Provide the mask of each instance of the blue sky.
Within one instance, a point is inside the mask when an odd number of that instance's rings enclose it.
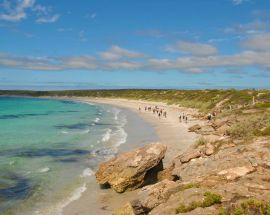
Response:
[[[89,1],[85,0],[0,0],[0,89],[79,89],[102,88],[229,88],[270,88],[270,0],[264,0],[93,0]]]

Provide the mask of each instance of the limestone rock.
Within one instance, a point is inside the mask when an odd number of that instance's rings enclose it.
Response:
[[[131,201],[131,205],[136,215],[137,214],[146,214],[156,207],[162,203],[165,203],[170,196],[174,193],[178,192],[181,186],[176,182],[170,181],[165,179],[165,180],[156,184],[144,187],[138,194],[135,200]]]
[[[249,165],[250,166],[244,166],[231,168],[218,172],[218,176],[219,175],[225,176],[227,180],[234,180],[240,177],[245,176],[245,175],[255,171],[256,170],[253,166]]]
[[[130,203],[125,204],[123,207],[122,207],[114,211],[113,215],[135,215],[135,214],[132,207]]]
[[[157,143],[152,143],[154,144],[149,144],[141,148],[121,154],[101,164],[98,169],[96,173],[96,179],[99,184],[104,185],[109,185],[117,192],[123,192],[128,189],[132,190],[137,188],[144,184],[147,179],[146,175],[157,166],[162,166],[162,159],[164,158],[167,147],[163,144]]]
[[[205,155],[209,156],[213,154],[215,149],[215,148],[211,143],[207,143],[205,147]]]
[[[201,126],[197,124],[194,125],[188,128],[189,132],[194,132],[202,128],[201,127]]]
[[[206,125],[202,126],[200,130],[196,131],[196,133],[203,135],[207,135],[211,134],[216,130],[210,125]]]
[[[185,153],[184,153],[179,157],[181,162],[184,163],[186,163],[195,158],[197,158],[201,156],[202,154],[200,150],[199,149],[196,149],[189,151]]]

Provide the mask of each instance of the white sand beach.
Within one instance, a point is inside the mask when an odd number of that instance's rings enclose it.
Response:
[[[122,99],[87,98],[71,98],[86,102],[92,102],[111,105],[130,110],[138,114],[139,117],[148,122],[153,126],[158,136],[159,142],[167,145],[167,150],[164,162],[164,167],[168,166],[169,162],[177,155],[188,148],[191,144],[195,142],[198,137],[196,134],[188,132],[188,128],[198,121],[191,116],[197,113],[196,110],[178,107],[174,105],[168,105],[164,103],[158,102],[142,101]],[[111,214],[113,210],[119,207],[127,201],[132,199],[134,195],[137,191],[122,193],[124,194],[119,194],[109,189],[107,190],[99,189],[98,185],[93,183],[88,185],[87,189],[78,200],[74,201],[64,208],[63,213],[65,215],[90,215]],[[145,111],[144,106],[150,106],[152,107],[157,106],[163,109],[167,112],[167,117],[159,117],[151,111]],[[137,147],[137,145],[129,145],[128,147],[124,144],[120,147],[120,151],[130,150]],[[187,122],[179,122],[179,115],[183,113],[188,116]],[[93,202],[93,197],[95,200],[97,202]],[[141,110],[138,110],[140,106]]]

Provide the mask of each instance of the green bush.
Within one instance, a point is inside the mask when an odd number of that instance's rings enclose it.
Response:
[[[262,136],[270,136],[270,126],[269,126],[265,128],[261,133]]]
[[[266,114],[264,115],[251,115],[247,117],[246,117],[239,122],[234,124],[234,125],[227,130],[228,136],[229,134],[232,138],[241,139],[250,139],[256,136],[265,135],[268,135],[268,127],[264,135],[264,130],[263,133],[261,130],[266,127],[269,126],[270,126],[270,116]]]
[[[222,197],[219,195],[214,193],[208,192],[204,193],[204,195],[205,197],[203,202],[202,205],[203,208],[208,207],[212,205],[221,203],[221,201]]]
[[[200,184],[196,182],[190,182],[192,183],[185,184],[183,187],[184,191],[186,189],[196,188],[199,188],[200,186]]]
[[[220,204],[221,202],[222,197],[220,195],[213,193],[209,192],[205,192],[204,195],[204,200],[202,201],[194,201],[190,203],[190,204],[186,206],[187,205],[182,204],[177,208],[176,209],[176,213],[185,213],[193,210],[199,207],[206,208],[204,207],[209,207],[215,204]]]
[[[251,199],[252,200],[247,200],[241,203],[239,206],[231,208],[231,207],[226,208],[222,208],[219,213],[219,215],[249,215],[253,214],[260,215],[270,215],[270,203],[265,202],[257,200]]]

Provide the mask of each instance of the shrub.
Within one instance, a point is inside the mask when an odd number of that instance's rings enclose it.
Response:
[[[252,115],[254,116],[250,116],[243,119],[239,122],[235,124],[227,130],[227,132],[232,138],[245,139],[250,139],[254,137],[255,136],[262,135],[261,129],[262,129],[270,125],[270,118],[268,115],[260,116]],[[268,131],[267,129],[266,134]]]
[[[196,182],[190,182],[192,183],[185,184],[183,187],[184,191],[186,189],[196,188],[199,188],[200,186],[200,184]]]
[[[204,207],[209,207],[215,204],[220,204],[221,202],[222,197],[220,195],[213,193],[209,192],[205,192],[204,195],[204,200],[202,201],[194,201],[190,203],[190,204],[186,206],[187,205],[182,204],[177,208],[176,209],[176,213],[185,213],[193,210],[199,207],[206,208]]]
[[[219,213],[219,215],[247,215],[251,214],[262,215],[270,215],[270,203],[265,202],[257,200],[252,199],[242,202],[239,206],[232,208],[230,207],[226,208],[222,208]]]
[[[207,140],[203,137],[200,137],[196,142],[196,144],[195,142],[196,147],[203,145],[206,145],[207,144]]]
[[[266,127],[261,133],[261,135],[265,136],[269,136],[270,134],[270,126]]]
[[[208,207],[212,205],[221,203],[221,199],[223,198],[219,195],[214,193],[208,192],[204,193],[204,195],[205,196],[202,206],[203,208]]]

